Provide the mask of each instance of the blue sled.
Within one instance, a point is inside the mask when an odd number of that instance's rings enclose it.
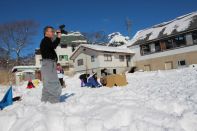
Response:
[[[10,87],[3,98],[0,103],[0,109],[2,110],[6,107],[13,104],[13,100],[12,97],[13,99],[12,87]]]

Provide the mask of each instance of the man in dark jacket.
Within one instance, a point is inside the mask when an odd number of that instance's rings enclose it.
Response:
[[[61,36],[61,32],[59,31],[57,31],[57,37],[53,42],[54,36],[54,31],[53,27],[49,26],[48,26],[44,28],[44,37],[41,42],[40,47],[41,54],[42,58],[42,64],[41,71],[43,84],[42,95],[41,101],[46,102],[55,103],[59,102],[61,93],[61,86],[57,75],[56,68],[56,64],[58,59],[57,55],[55,51],[56,48],[60,42]]]

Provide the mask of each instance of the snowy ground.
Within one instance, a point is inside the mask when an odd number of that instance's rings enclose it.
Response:
[[[65,102],[57,104],[42,103],[40,102],[41,92],[41,87],[36,89],[29,90],[22,87],[14,87],[14,91],[15,95],[23,95],[23,100],[12,105],[0,112],[0,131],[197,131],[197,69],[186,68],[186,69],[173,70],[169,71],[145,72],[138,72],[134,74],[128,74],[127,77],[129,85],[125,87],[108,88],[104,87],[99,89],[80,88],[80,82],[77,75],[72,78],[67,78],[66,81],[68,88],[64,89],[62,95],[68,97]],[[4,88],[0,88],[0,98],[2,98],[3,94],[6,90]]]

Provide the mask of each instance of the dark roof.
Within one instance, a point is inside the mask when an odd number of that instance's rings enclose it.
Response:
[[[61,42],[62,45],[66,45],[64,44],[70,45],[75,44],[76,45],[83,44],[87,43],[87,39],[79,32],[72,32],[66,35],[62,35]]]
[[[142,30],[138,31],[136,34],[129,43],[131,44],[127,46],[133,46],[135,45],[147,43],[153,41],[164,38],[169,37],[171,36],[180,34],[191,30],[196,30],[197,28],[197,12],[192,12],[194,13],[187,14],[183,16],[177,17],[176,19],[166,22],[160,23],[162,24],[155,25],[150,28],[149,28]]]

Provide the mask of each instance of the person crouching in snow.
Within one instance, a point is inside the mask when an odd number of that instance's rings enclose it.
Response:
[[[97,78],[97,73],[94,73],[87,78],[87,82],[86,86],[93,88],[98,88],[102,86],[98,81]]]
[[[61,65],[59,64],[61,63],[57,63],[57,74],[61,85],[63,89],[63,87],[65,87],[63,78],[64,76],[64,71]]]

